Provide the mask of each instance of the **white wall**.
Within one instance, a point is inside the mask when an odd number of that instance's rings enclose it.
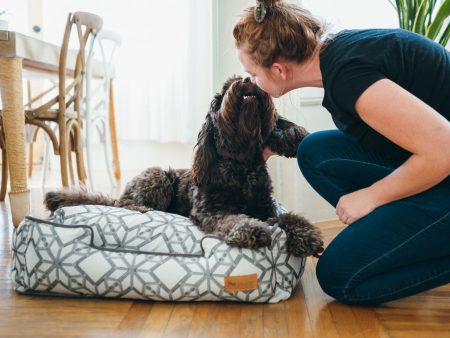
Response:
[[[0,0],[0,12],[6,10],[6,12],[0,18],[0,19],[8,21],[8,29],[11,30],[17,31],[21,33],[26,34],[30,33],[31,29],[28,28],[28,23],[27,21],[28,17],[28,13],[27,2],[24,0]]]
[[[243,9],[249,6],[254,5],[255,1],[251,0],[213,0],[213,22],[214,31],[213,35],[214,61],[214,68],[213,81],[214,87],[218,90],[226,79],[233,74],[242,74],[243,72],[242,68],[238,60],[232,36],[232,29],[239,18]]]
[[[315,15],[324,19],[330,24],[333,31],[337,31],[343,29],[376,28],[391,28],[398,27],[396,11],[389,0],[342,0],[338,1],[334,0],[300,0],[303,6],[310,10]]]

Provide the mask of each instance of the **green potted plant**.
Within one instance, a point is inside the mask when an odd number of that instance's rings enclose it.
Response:
[[[400,28],[412,31],[428,37],[431,39],[436,41],[445,47],[448,43],[450,39],[450,0],[389,0],[396,10],[397,11]]]
[[[7,20],[2,18],[6,14],[6,10],[2,10],[4,11],[0,11],[0,30],[8,30],[8,22]]]

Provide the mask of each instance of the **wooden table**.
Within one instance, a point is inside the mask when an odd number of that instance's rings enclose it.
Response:
[[[13,31],[0,31],[0,88],[3,105],[3,127],[5,135],[10,177],[10,191],[9,195],[13,225],[17,227],[22,220],[30,211],[29,189],[27,179],[25,141],[25,118],[23,106],[23,94],[22,81],[27,72],[47,74],[53,77],[58,72],[59,54],[59,46]],[[119,180],[120,174],[117,146],[117,141],[113,139],[113,159],[115,176]],[[116,136],[114,121],[114,105],[111,101],[110,118],[111,131],[112,139]],[[93,72],[95,76],[102,76],[101,67],[94,65]],[[69,54],[69,58],[76,58],[74,54]]]

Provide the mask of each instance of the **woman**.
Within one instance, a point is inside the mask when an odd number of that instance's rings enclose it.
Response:
[[[323,25],[305,9],[279,1],[258,1],[256,7],[248,8],[234,28],[233,32],[240,62],[256,84],[276,98],[298,87],[324,87],[323,105],[331,114],[338,129],[313,133],[302,141],[298,149],[298,164],[304,176],[316,191],[335,207],[339,219],[348,226],[332,241],[319,260],[317,266],[317,278],[324,291],[338,300],[350,304],[377,304],[414,294],[450,282],[450,53],[438,44],[417,34],[398,29],[347,30],[326,38]],[[274,153],[267,148],[263,154],[266,158]]]

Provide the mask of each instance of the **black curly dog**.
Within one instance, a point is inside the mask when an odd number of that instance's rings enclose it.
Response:
[[[215,95],[197,141],[192,169],[164,170],[158,167],[149,168],[129,182],[120,198],[116,200],[99,194],[91,194],[79,191],[59,191],[46,193],[45,205],[52,212],[61,207],[85,204],[96,204],[120,207],[143,212],[154,210],[160,210],[187,216],[205,232],[217,235],[230,245],[246,248],[256,248],[271,245],[271,225],[277,224],[287,232],[287,250],[297,256],[318,256],[323,250],[323,243],[320,233],[304,217],[291,213],[277,215],[272,196],[273,189],[263,155],[263,147],[268,147],[282,156],[295,157],[298,144],[308,134],[306,130],[285,119],[277,114],[271,97],[245,78],[233,76],[225,82],[221,91]]]

